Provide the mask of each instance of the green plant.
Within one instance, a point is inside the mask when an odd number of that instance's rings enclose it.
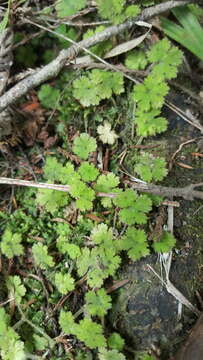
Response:
[[[124,145],[123,130],[132,126],[131,120],[126,113],[126,107],[133,108],[132,115],[135,126],[135,135],[149,136],[166,130],[167,122],[160,114],[169,88],[167,81],[175,77],[183,54],[167,40],[162,39],[146,51],[144,42],[141,47],[126,54],[125,65],[131,70],[145,70],[148,75],[142,83],[131,88],[121,72],[101,70],[87,70],[76,77],[73,71],[65,72],[50,85],[42,85],[37,94],[42,106],[48,109],[54,109],[53,122],[51,115],[49,122],[51,132],[55,125],[61,148],[52,147],[51,152],[55,156],[47,156],[43,169],[43,183],[66,185],[66,193],[50,189],[30,190],[21,190],[15,194],[18,208],[13,214],[0,214],[2,224],[1,251],[5,264],[11,266],[9,259],[18,256],[12,271],[18,270],[18,275],[8,276],[5,280],[5,288],[10,303],[5,305],[11,318],[0,307],[0,347],[2,360],[23,360],[27,358],[43,358],[51,356],[50,360],[64,359],[68,356],[81,360],[125,360],[123,353],[124,341],[118,333],[109,334],[105,327],[105,318],[113,304],[113,299],[105,288],[115,275],[122,262],[123,254],[127,255],[132,261],[136,261],[149,254],[151,250],[155,252],[168,252],[175,244],[175,239],[167,231],[159,240],[147,241],[147,220],[153,205],[158,206],[161,200],[154,196],[139,194],[131,189],[117,176],[118,171],[116,150]],[[153,1],[137,2],[140,6],[130,4],[125,0],[96,0],[96,8],[101,19],[95,18],[95,21],[106,19],[116,24],[136,16],[142,6],[148,6]],[[134,171],[145,181],[160,181],[167,173],[165,160],[149,153],[137,152],[134,156]],[[52,14],[61,18],[78,14],[88,3],[84,0],[75,1],[60,0],[41,14]],[[56,32],[74,39],[80,37],[87,38],[104,30],[103,24],[94,30],[90,29],[84,34],[77,28],[77,20],[73,30],[69,25],[63,24],[57,28]],[[107,52],[119,38],[112,39],[91,47],[91,51],[100,56]],[[99,157],[110,152],[108,167],[111,171],[105,172]],[[63,350],[69,342],[77,345],[77,350],[73,347],[67,355]],[[68,42],[60,40],[56,43],[59,48],[70,46]],[[21,274],[22,256],[26,253],[26,261]],[[88,15],[93,20],[96,12]],[[16,311],[12,313],[14,306]]]
[[[42,244],[43,243],[33,244],[32,250],[34,258],[36,265],[40,267],[42,269],[46,269],[46,268],[54,266],[54,262],[52,257],[49,254],[48,256],[48,251],[47,246]]]
[[[38,191],[36,201],[39,205],[44,207],[52,214],[53,214],[57,211],[59,207],[63,207],[63,206],[67,205],[68,201],[68,197],[64,197],[64,194],[58,191],[54,190],[52,190],[42,189]]]
[[[98,105],[100,101],[104,99],[108,99],[114,94],[120,94],[124,92],[123,81],[123,75],[119,73],[115,73],[108,71],[95,69],[85,75],[81,76],[81,78],[77,79],[73,82],[73,96],[80,101],[83,106]]]
[[[124,355],[120,353],[116,350],[108,350],[104,348],[105,349],[101,349],[99,353],[99,360],[124,360],[126,359]]]
[[[129,225],[140,224],[144,224],[147,222],[147,218],[146,214],[151,210],[152,203],[150,199],[147,195],[142,195],[138,196],[135,191],[134,191],[130,189],[126,189],[128,190],[124,191],[120,194],[113,200],[115,204],[116,205],[120,207],[121,209],[119,213],[119,217],[121,221]]]
[[[172,234],[168,232],[164,232],[164,233],[161,238],[160,241],[156,241],[156,238],[155,241],[153,244],[153,247],[156,252],[160,252],[165,253],[169,252],[175,246],[176,242],[176,240]]]
[[[61,183],[69,186],[69,194],[64,193],[62,198],[53,197],[53,192],[61,194],[55,190],[46,190],[47,203],[40,198],[42,189],[33,194],[36,198],[37,203],[41,205],[41,214],[50,210],[49,196],[53,200],[60,199],[59,203],[55,204],[53,215],[47,215],[48,223],[54,216],[57,221],[72,204],[74,198],[74,209],[78,209],[84,212],[89,209],[96,211],[102,206],[107,207],[118,213],[118,225],[123,222],[129,225],[123,235],[119,237],[115,235],[113,229],[108,225],[108,221],[95,225],[82,218],[78,219],[77,225],[73,228],[67,223],[57,223],[54,227],[54,235],[49,233],[43,239],[43,243],[39,242],[32,245],[32,250],[35,267],[41,269],[55,286],[55,291],[52,300],[73,291],[80,278],[84,280],[90,289],[84,295],[84,306],[79,310],[79,314],[83,313],[83,318],[76,322],[77,314],[73,315],[70,311],[61,311],[59,322],[65,335],[73,335],[91,349],[99,349],[98,359],[109,359],[116,358],[125,359],[124,355],[120,353],[124,343],[118,334],[112,334],[108,340],[108,348],[100,321],[102,317],[106,315],[112,304],[111,298],[102,287],[106,279],[110,276],[114,276],[121,263],[121,252],[125,251],[132,260],[137,260],[149,254],[149,246],[146,233],[143,229],[135,228],[133,224],[145,224],[147,220],[147,214],[151,210],[152,202],[148,195],[138,195],[135,191],[128,189],[119,189],[119,178],[112,173],[99,175],[98,169],[87,161],[82,162],[78,167],[69,162],[63,162],[54,157],[47,157],[44,168],[44,176],[46,180],[57,183]],[[38,336],[38,331],[42,331],[39,326],[43,317],[30,315],[31,320],[26,320],[33,328],[33,335],[32,340],[36,349],[46,348],[50,341],[43,332],[42,342]],[[25,293],[25,288],[17,275],[8,279],[7,286],[10,296],[14,298],[16,303],[20,304]],[[28,233],[33,226],[33,220],[29,217],[25,217],[22,212],[17,212],[11,223],[11,228],[15,230],[18,223],[22,223],[23,237]],[[174,243],[165,235],[159,243],[159,249],[154,242],[153,247],[155,251],[169,251]],[[87,145],[86,154],[96,148],[96,140],[86,135],[81,141]],[[80,140],[78,136],[79,142],[73,142],[73,147],[77,146],[78,155],[82,153]],[[11,240],[14,232],[5,230],[7,237]],[[98,192],[104,196],[101,200],[96,196]],[[68,272],[64,271],[63,264],[69,267]],[[21,237],[17,238],[17,245],[20,245]],[[57,270],[53,275],[53,266],[57,266]],[[33,282],[25,284],[32,288]],[[1,248],[5,240],[3,234]],[[115,196],[111,198],[108,197],[109,193]],[[96,317],[96,321],[92,321],[91,317]],[[54,255],[57,254],[57,263]],[[53,256],[50,255],[53,248]]]
[[[93,165],[88,163],[89,162],[83,162],[80,167],[79,166],[78,172],[80,175],[82,180],[86,182],[94,181],[97,177],[98,177],[99,173],[98,169]]]
[[[142,50],[134,50],[130,52],[129,52],[127,56],[126,55],[125,64],[127,68],[134,70],[145,69],[145,68],[148,63],[148,59],[146,56],[144,51]]]
[[[39,99],[44,107],[49,108],[53,108],[57,107],[57,105],[60,95],[60,91],[57,89],[56,89],[49,85],[42,85],[39,91],[38,90],[38,95]]]
[[[121,190],[116,187],[119,185],[119,178],[112,173],[108,173],[107,175],[100,175],[97,180],[97,182],[95,186],[95,190],[98,192],[107,193],[113,193],[118,194],[120,191]],[[105,207],[111,207],[112,205],[112,199],[108,197],[104,197],[101,201],[102,205]]]
[[[124,345],[124,340],[118,333],[114,332],[115,333],[112,333],[110,337],[108,339],[108,345],[111,349],[115,349],[119,351],[121,351],[123,349]]]
[[[55,284],[57,288],[60,293],[65,294],[68,292],[73,290],[74,288],[74,280],[71,276],[70,274],[63,274],[60,272],[59,272],[55,274]]]
[[[72,334],[78,337],[78,339],[84,342],[89,348],[94,349],[98,347],[102,347],[105,346],[105,338],[102,332],[102,325],[98,324],[87,318],[84,319],[77,323],[74,320],[74,318],[71,312],[67,312],[61,311],[60,316],[59,322],[62,329],[66,334]]]
[[[155,357],[148,354],[149,353],[143,352],[139,352],[137,356],[137,360],[155,360]]]
[[[170,42],[166,39],[163,39],[155,44],[147,53],[147,58],[149,62],[153,64],[153,67],[150,74],[145,79],[143,83],[133,87],[132,98],[137,104],[137,108],[135,114],[135,122],[137,126],[137,134],[144,136],[153,135],[165,131],[167,126],[166,119],[160,116],[161,108],[164,102],[164,98],[167,94],[169,90],[166,80],[176,77],[177,73],[177,69],[181,62],[182,54],[178,48],[171,46]]]
[[[148,255],[149,255],[150,252],[148,247],[147,238],[145,233],[144,230],[141,230],[129,227],[126,232],[123,238],[122,239],[122,249],[127,250],[128,256],[133,260],[137,260]]]
[[[167,36],[168,36],[176,41],[192,52],[196,56],[201,60],[203,60],[202,44],[203,42],[203,29],[199,22],[197,17],[194,12],[193,13],[187,5],[183,7],[175,9],[171,11],[181,25],[176,24],[175,22],[170,20],[166,18],[162,18],[161,22],[163,29]]]
[[[117,252],[115,247],[110,248],[106,248],[103,242],[100,246],[96,246],[91,250],[86,247],[81,250],[81,255],[77,259],[77,271],[80,276],[84,276],[87,272],[87,281],[88,285],[92,288],[97,287],[101,287],[105,279],[109,277],[114,275],[119,266],[121,261],[120,257],[116,254]]]
[[[91,291],[87,292],[85,296],[85,298],[86,304],[85,309],[90,315],[94,316],[98,316],[102,317],[102,316],[106,315],[107,311],[111,308],[111,297],[107,295],[104,289],[102,288],[97,291],[98,292]]]
[[[57,12],[57,15],[61,18],[73,15],[74,14],[78,11],[84,8],[86,4],[86,0],[78,0],[77,2],[73,0],[60,0],[55,2],[55,8]]]
[[[0,35],[1,33],[2,32],[3,32],[7,26],[9,19],[10,8],[12,1],[13,0],[8,0],[8,5],[3,17],[2,21],[0,23]]]
[[[9,326],[9,318],[4,309],[1,306],[0,311],[0,352],[2,360],[24,360],[26,359],[26,355],[24,349],[24,343],[20,340],[19,335],[15,332],[11,326]]]
[[[110,20],[116,24],[123,22],[126,18],[130,17],[134,17],[138,15],[140,11],[140,10],[139,6],[133,5],[126,7],[126,0],[97,0],[99,14],[100,14],[102,18]]]
[[[2,237],[1,245],[1,250],[4,255],[9,258],[13,258],[14,256],[18,256],[23,254],[23,247],[21,243],[22,239],[22,238],[21,234],[17,233],[12,233],[10,229],[6,229],[3,234]]]
[[[165,159],[160,157],[152,157],[154,156],[148,153],[142,153],[138,155],[137,154],[137,159],[136,163],[134,167],[134,171],[139,175],[141,179],[147,182],[151,182],[152,180],[159,181],[163,179],[167,174],[166,163]]]
[[[81,255],[80,247],[75,244],[71,243],[69,243],[67,237],[63,236],[60,236],[57,240],[57,247],[60,253],[65,254],[67,254],[70,258],[74,260],[75,259],[79,256]]]
[[[96,143],[95,139],[91,137],[86,133],[83,133],[79,135],[81,136],[75,138],[74,141],[73,148],[73,152],[77,155],[82,159],[86,160],[88,157],[89,153],[90,153],[96,150]]]
[[[19,304],[20,303],[22,298],[25,294],[26,293],[26,289],[22,283],[21,282],[21,278],[18,276],[9,276],[6,283],[8,291],[9,297],[15,300],[15,302]]]

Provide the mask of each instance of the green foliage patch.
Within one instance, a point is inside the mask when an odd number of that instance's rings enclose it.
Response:
[[[175,238],[166,231],[159,240],[148,241],[148,218],[153,206],[159,204],[161,200],[151,196],[134,191],[121,181],[118,175],[118,160],[122,154],[115,154],[124,144],[123,129],[135,126],[134,137],[145,137],[158,134],[166,130],[168,121],[160,114],[169,90],[168,80],[175,78],[182,60],[182,52],[165,38],[146,49],[144,42],[141,47],[122,55],[127,68],[131,70],[145,70],[147,74],[142,83],[130,87],[123,73],[100,69],[81,71],[77,76],[72,72],[64,72],[52,85],[44,84],[39,88],[38,97],[42,105],[51,115],[49,119],[50,127],[56,129],[59,140],[60,150],[53,148],[54,155],[46,156],[43,168],[43,182],[50,184],[58,184],[68,186],[64,192],[51,189],[25,190],[16,194],[17,203],[19,207],[13,214],[0,213],[0,220],[2,224],[0,249],[5,265],[14,263],[12,271],[18,270],[17,275],[6,275],[5,289],[8,299],[5,308],[0,308],[0,352],[2,360],[16,360],[50,358],[50,360],[65,359],[67,346],[74,344],[74,348],[70,350],[70,356],[80,360],[122,360],[127,359],[123,353],[124,341],[118,333],[109,334],[106,330],[104,318],[112,308],[112,299],[106,286],[116,273],[122,263],[123,253],[133,261],[137,261],[153,252],[169,252],[175,245]],[[104,30],[105,26],[88,29],[85,34],[66,24],[71,16],[76,17],[89,3],[85,0],[58,0],[47,12],[64,20],[55,32],[75,39],[79,36],[85,39]],[[97,20],[107,20],[114,24],[119,24],[138,15],[142,6],[149,6],[153,1],[138,2],[138,6],[124,0],[96,0]],[[167,174],[165,158],[141,151],[134,154],[134,172],[145,182],[161,181]],[[120,38],[106,41],[94,46],[89,50],[102,57]],[[113,171],[103,171],[101,159],[105,154],[109,155],[109,168]],[[120,110],[125,106],[125,112],[131,111],[131,104],[133,109],[131,113],[132,123],[128,124],[130,118]],[[58,41],[59,48],[70,46],[66,42]],[[87,17],[92,20],[96,14],[91,12]],[[149,354],[144,354],[142,358],[150,358]],[[53,109],[57,118],[52,119]]]
[[[114,94],[120,95],[124,91],[123,82],[123,78],[122,74],[118,73],[114,73],[109,71],[94,69],[86,75],[82,75],[80,79],[76,79],[73,83],[74,90],[73,91],[73,96],[80,101],[82,105],[87,107],[91,105],[98,105],[102,99],[108,99]]]
[[[78,1],[72,0],[58,0],[60,1],[56,1],[55,8],[57,12],[57,15],[61,18],[73,15],[74,14],[78,11],[84,8],[86,4],[86,0],[76,0]]]

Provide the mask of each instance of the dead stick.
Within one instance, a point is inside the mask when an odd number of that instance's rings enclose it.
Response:
[[[40,188],[56,190],[65,192],[69,192],[70,190],[70,186],[68,185],[62,185],[43,183],[38,183],[30,181],[23,180],[17,179],[8,178],[0,177],[0,184],[12,185],[30,187]]]
[[[203,183],[193,184],[187,186],[183,188],[178,188],[166,187],[157,185],[149,184],[138,183],[127,181],[125,183],[129,184],[131,188],[140,191],[168,197],[174,196],[175,197],[181,197],[187,200],[193,200],[194,198],[198,198],[203,200],[203,191],[199,191],[193,190],[197,187],[203,186]],[[70,185],[62,185],[43,183],[38,183],[24,180],[8,178],[0,177],[0,184],[11,185],[30,187],[49,189],[66,192],[70,192]],[[115,198],[117,195],[117,193],[104,193],[100,192],[96,194],[99,197],[106,197]]]
[[[151,193],[156,195],[165,196],[170,198],[174,196],[175,197],[181,197],[187,200],[194,200],[194,198],[198,198],[203,200],[203,191],[199,191],[193,190],[197,187],[203,186],[203,183],[193,184],[188,185],[182,188],[175,188],[156,185],[150,184],[137,183],[135,182],[126,181],[130,186],[132,188],[139,191],[144,192]]]

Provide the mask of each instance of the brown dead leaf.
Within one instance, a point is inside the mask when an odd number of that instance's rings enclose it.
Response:
[[[194,156],[199,157],[203,157],[203,154],[202,153],[192,152],[191,155]]]
[[[32,146],[34,143],[36,139],[37,134],[39,127],[37,122],[34,118],[30,118],[24,123],[23,130],[23,139],[26,145],[28,146]]]
[[[49,136],[49,134],[45,127],[43,127],[37,137],[38,140],[45,141]]]
[[[103,220],[104,219],[100,218],[92,213],[88,214],[87,214],[84,216],[94,221],[99,222],[103,222]]]
[[[44,141],[44,148],[47,149],[53,146],[53,144],[54,146],[57,140],[58,140],[58,136],[56,134],[55,136],[49,137]]]
[[[30,102],[23,104],[21,108],[23,111],[28,112],[32,112],[36,110],[40,107],[40,103],[38,102]]]
[[[59,147],[57,147],[57,151],[65,157],[66,157],[66,159],[70,160],[76,163],[77,165],[81,163],[81,159],[77,156]]]
[[[176,162],[176,164],[183,168],[189,169],[193,169],[193,167],[187,164],[180,162]]]

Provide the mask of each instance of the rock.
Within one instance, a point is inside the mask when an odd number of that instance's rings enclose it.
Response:
[[[160,275],[160,266],[158,260],[157,255],[151,255],[139,261],[130,263],[124,267],[119,279],[130,279],[129,283],[120,289],[110,316],[114,329],[119,331],[135,351],[148,350],[155,346],[160,348],[163,356],[161,359],[165,359],[165,355],[173,354],[175,348],[182,339],[183,331],[190,323],[196,319],[196,316],[184,307],[181,320],[178,319],[178,301],[170,294],[167,291],[153,272],[148,267],[149,263]],[[194,300],[194,292],[197,284],[195,279],[198,273],[198,260],[194,261],[193,250],[189,251],[184,251],[174,258],[172,263],[170,279],[177,289],[181,291],[184,296],[195,305]]]

